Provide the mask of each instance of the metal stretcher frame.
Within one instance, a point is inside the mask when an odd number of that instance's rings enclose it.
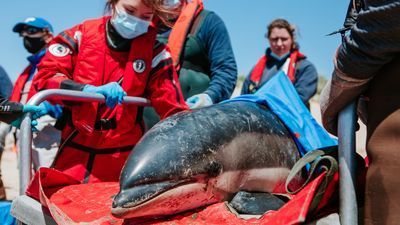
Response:
[[[31,148],[32,144],[31,117],[30,113],[27,113],[24,117],[20,129],[20,149],[18,157],[19,172],[20,194],[13,202],[11,213],[17,218],[19,224],[25,223],[39,225],[55,224],[51,217],[46,215],[41,209],[41,205],[37,202],[25,195],[26,190],[32,177],[32,160],[31,156],[32,152]],[[86,93],[79,91],[75,91],[55,89],[51,89],[49,90],[41,91],[32,97],[27,104],[34,105],[39,105],[42,101],[54,99],[78,102],[96,102],[105,103],[105,98],[102,94]],[[143,106],[150,106],[150,101],[144,98],[136,97],[127,97],[124,97],[123,105],[124,104]],[[41,214],[43,215],[29,215],[32,214]]]
[[[354,101],[342,110],[339,115],[338,125],[339,155],[339,175],[340,173],[339,190],[340,205],[339,212],[341,225],[358,225],[358,208],[356,196],[356,172],[357,168],[356,161],[356,141],[355,136],[357,120],[356,111],[356,105]]]
[[[352,103],[342,110],[339,115],[338,128],[339,148],[340,196],[340,223],[343,225],[358,225],[358,210],[356,196],[356,191],[355,176],[356,172],[355,147],[355,133],[357,120],[356,115],[356,104]],[[46,215],[41,209],[41,205],[24,194],[32,176],[31,171],[31,145],[32,141],[31,124],[30,114],[26,114],[21,125],[20,150],[18,161],[20,170],[19,176],[20,186],[20,196],[13,201],[12,213],[18,220],[19,225],[23,223],[42,225],[56,224],[51,217]],[[38,105],[43,101],[50,99],[64,100],[82,102],[105,102],[104,96],[99,94],[83,93],[84,92],[54,89],[40,92],[31,98],[28,104],[34,105]],[[150,101],[146,99],[137,97],[124,97],[124,104],[133,104],[141,106],[146,106],[150,105]],[[20,207],[29,204],[33,207]]]

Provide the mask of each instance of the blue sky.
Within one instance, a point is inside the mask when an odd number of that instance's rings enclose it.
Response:
[[[333,66],[333,55],[340,42],[340,36],[325,36],[329,33],[341,27],[347,9],[348,1],[344,0],[250,0],[243,1],[235,0],[204,0],[206,8],[216,12],[224,21],[229,31],[238,67],[239,74],[247,74],[263,53],[268,44],[264,36],[267,24],[277,17],[284,18],[298,27],[299,32],[298,41],[301,47],[301,51],[308,56],[310,61],[314,63],[320,75],[330,76]],[[0,63],[8,73],[13,81],[27,64],[26,58],[28,54],[23,47],[21,38],[10,30],[18,22],[30,16],[37,16],[45,18],[51,22],[57,33],[86,19],[98,17],[103,14],[105,0],[15,0],[3,2],[0,11],[0,28],[1,32],[0,39]]]

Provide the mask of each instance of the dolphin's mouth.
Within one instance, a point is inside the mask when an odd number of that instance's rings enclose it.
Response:
[[[182,185],[188,184],[194,181],[191,179],[184,179],[186,180],[172,181],[166,181],[157,183],[153,183],[145,184],[124,190],[121,190],[114,198],[112,206],[114,208],[131,208],[145,203],[150,200],[167,191]]]
[[[158,188],[152,188],[151,190],[145,189],[150,185],[145,185],[121,192],[115,197],[111,211],[112,215],[118,218],[131,219],[160,218],[169,215],[173,215],[185,211],[197,208],[203,206],[215,203],[222,200],[223,196],[218,193],[213,193],[208,190],[207,183],[200,182],[193,182],[193,180],[187,180],[189,181],[177,183],[174,185],[169,182],[158,183],[157,186],[163,186],[162,190],[158,191],[154,191]],[[141,193],[142,198],[137,198],[137,202],[131,202],[125,197],[130,196],[129,199],[133,199],[131,195],[136,195],[138,190],[143,191],[144,189],[147,193]]]

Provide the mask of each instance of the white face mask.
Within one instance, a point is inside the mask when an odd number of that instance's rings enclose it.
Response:
[[[111,19],[111,22],[114,27],[119,34],[123,37],[127,39],[132,39],[137,37],[145,33],[147,33],[150,23],[150,21],[143,20],[135,16],[129,14],[123,10],[116,8],[115,16]]]

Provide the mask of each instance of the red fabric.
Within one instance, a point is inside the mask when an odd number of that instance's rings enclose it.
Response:
[[[85,222],[93,225],[100,224],[128,225],[139,224],[178,225],[191,224],[197,225],[216,224],[241,225],[250,224],[277,225],[289,225],[300,224],[310,217],[309,212],[309,208],[318,188],[325,177],[325,173],[321,174],[296,195],[278,211],[270,211],[259,219],[244,220],[239,218],[234,214],[230,212],[224,203],[219,203],[194,211],[181,214],[160,220],[124,220],[113,217],[110,212],[112,202],[112,198],[119,190],[119,184],[115,182],[108,182],[93,184],[79,184],[71,178],[54,170],[43,168],[39,171],[42,177],[52,177],[59,176],[58,182],[47,180],[41,191],[42,196],[42,200],[46,202],[54,219],[60,224],[77,224]],[[328,188],[321,203],[319,208],[323,208],[334,193]],[[338,183],[337,176],[329,183],[328,187],[336,187]]]
[[[20,102],[21,98],[22,92],[27,81],[29,77],[30,71],[32,68],[31,64],[24,69],[24,70],[18,77],[14,85],[14,87],[12,93],[10,97],[10,101]],[[28,96],[32,96],[35,92],[33,88],[31,88]]]
[[[266,65],[268,59],[267,59],[266,55],[265,55],[261,57],[255,66],[251,74],[250,75],[250,80],[255,83],[258,84],[260,81],[262,77],[264,69],[265,69]]]
[[[39,71],[33,82],[34,87],[38,90],[54,88],[60,88],[61,82],[70,79],[80,83],[98,86],[119,80],[123,76],[122,86],[129,96],[144,97],[150,99],[153,106],[162,118],[169,116],[177,112],[188,109],[182,95],[177,76],[170,57],[159,63],[157,67],[152,69],[152,59],[160,54],[169,55],[164,46],[154,48],[156,31],[151,27],[149,32],[133,40],[130,53],[113,51],[107,47],[105,34],[106,24],[110,17],[103,18],[87,21],[64,32],[64,36],[57,36],[49,46],[60,44],[69,49],[69,54],[56,56],[49,50],[45,55],[38,67]],[[74,143],[87,147],[99,153],[106,149],[112,149],[135,145],[142,135],[141,123],[137,121],[138,107],[133,105],[122,106],[118,105],[113,111],[105,107],[99,107],[98,103],[77,103],[66,106],[71,108],[73,126],[67,125],[62,132],[62,140],[66,140],[75,130],[79,131],[77,136],[72,139]],[[129,152],[108,154],[96,154],[88,182],[113,181],[118,181],[121,169],[124,164]],[[81,182],[88,167],[89,153],[67,145],[57,157],[53,167]],[[94,122],[103,118],[115,118],[117,125],[115,129],[107,130],[94,130]],[[134,72],[133,63],[136,59],[144,60],[147,69],[141,73]],[[32,197],[37,196],[37,186],[33,185],[28,192]],[[75,49],[67,39],[76,41],[77,48]],[[33,183],[39,183],[33,179]]]
[[[156,71],[151,71],[152,58],[164,50],[164,46],[153,50],[155,30],[151,29],[148,33],[133,40],[132,49],[131,53],[113,51],[106,46],[105,27],[109,17],[104,17],[99,19],[87,21],[64,32],[71,38],[75,38],[80,32],[81,36],[77,41],[79,51],[60,57],[55,56],[48,51],[39,65],[39,73],[35,76],[34,87],[38,90],[54,88],[60,88],[61,82],[69,78],[76,82],[98,86],[111,82],[118,81],[124,73],[123,87],[129,96],[145,97],[150,99],[154,107],[162,119],[177,112],[188,109],[183,99],[176,73],[170,63]],[[73,113],[72,118],[74,127],[79,130],[79,134],[73,141],[86,146],[97,148],[108,148],[133,145],[138,141],[142,134],[140,126],[136,121],[138,106],[118,106],[113,110],[107,110],[105,106],[98,110],[98,103],[81,103],[71,107]],[[117,128],[113,130],[101,131],[94,131],[93,127],[96,120],[112,117],[117,114]],[[147,70],[139,74],[134,73],[132,60],[141,59],[145,61]],[[58,43],[68,47],[64,39],[58,35],[50,45]],[[73,129],[65,128],[63,132],[63,139],[67,138]]]
[[[193,0],[185,5],[178,19],[174,25],[168,40],[168,45],[171,51],[171,56],[173,60],[175,67],[179,70],[180,57],[182,53],[186,40],[188,34],[192,24],[196,17],[204,8],[202,0]]]
[[[268,60],[268,59],[266,55],[265,55],[260,58],[260,59],[255,66],[251,74],[250,75],[250,80],[258,86],[261,79]],[[296,79],[295,78],[295,66],[299,59],[304,58],[305,58],[305,55],[304,55],[297,50],[294,50],[290,55],[290,60],[288,72],[287,76],[288,76],[292,83],[295,83]]]
[[[296,50],[297,51],[293,51],[290,56],[290,61],[288,70],[288,74],[287,75],[293,84],[295,81],[295,68],[298,57],[300,53]]]

